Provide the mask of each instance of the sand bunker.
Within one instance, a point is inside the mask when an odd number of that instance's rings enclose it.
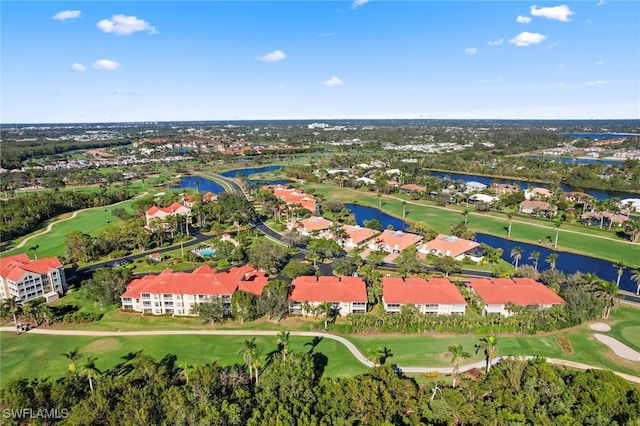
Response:
[[[614,352],[617,355],[622,358],[632,361],[640,362],[640,353],[629,347],[617,340],[611,337],[605,335],[599,334],[595,334],[594,337],[599,341],[610,347]]]
[[[594,323],[589,326],[590,328],[591,329],[596,331],[607,332],[611,330],[611,328],[608,324],[604,323]]]

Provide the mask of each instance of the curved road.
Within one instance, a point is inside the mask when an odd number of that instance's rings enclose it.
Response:
[[[243,330],[164,330],[142,331],[95,331],[75,330],[41,329],[35,328],[25,333],[28,334],[105,337],[124,336],[146,336],[169,335],[226,335],[249,336],[276,336],[281,332],[277,331]],[[347,348],[358,361],[368,367],[373,367],[373,363],[369,360],[357,349],[355,345],[345,338],[328,333],[316,332],[303,332],[291,331],[289,335],[305,337],[318,337],[330,339],[340,342]],[[452,374],[453,367],[404,367],[395,365],[394,369],[399,372],[408,373],[422,373],[436,371],[442,374]],[[584,370],[593,369],[600,369],[597,367],[560,359],[546,358],[546,362],[562,366]],[[474,363],[460,366],[460,372],[473,368],[485,368],[485,360]],[[640,384],[640,377],[630,375],[613,371],[614,373],[629,381]],[[0,332],[15,332],[15,327],[0,327]],[[519,360],[530,360],[536,358],[532,356],[518,356]],[[493,364],[503,361],[506,357],[499,357],[493,360]]]

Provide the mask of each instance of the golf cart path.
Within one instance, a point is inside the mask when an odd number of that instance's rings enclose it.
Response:
[[[38,233],[29,236],[24,239],[14,247],[5,251],[9,251],[21,248],[29,241],[34,238],[38,237],[47,233],[51,231],[54,226],[62,222],[70,220],[76,218],[79,213],[91,210],[102,209],[115,206],[122,203],[130,201],[131,199],[127,199],[110,205],[93,207],[73,211],[72,215],[66,218],[56,220],[50,223],[46,228],[46,229]],[[148,192],[144,192],[139,194],[132,198],[133,199],[142,197],[148,194]]]
[[[105,337],[124,336],[147,336],[170,335],[226,335],[249,336],[276,336],[281,332],[277,331],[243,330],[161,330],[139,331],[98,331],[76,330],[42,329],[35,328],[25,333],[28,334]],[[356,358],[360,362],[368,367],[373,367],[373,363],[366,358],[350,341],[342,337],[327,333],[317,332],[303,332],[291,331],[290,336],[317,337],[331,339],[342,343]],[[396,369],[405,373],[421,373],[437,371],[442,374],[449,374],[453,373],[453,367],[408,367],[396,366]],[[584,370],[593,369],[599,369],[599,367],[553,358],[546,358],[547,362],[562,366]],[[460,371],[485,367],[485,360],[474,363],[460,366]],[[640,377],[614,372],[629,381],[640,384]],[[0,327],[0,332],[15,332],[15,328],[11,326]],[[528,360],[537,358],[533,356],[518,356],[518,360]],[[498,357],[493,360],[493,364],[503,361],[508,357]]]

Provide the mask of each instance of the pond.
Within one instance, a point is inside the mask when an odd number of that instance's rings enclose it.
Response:
[[[382,228],[385,229],[390,225],[396,230],[404,230],[409,226],[402,220],[386,213],[376,208],[348,203],[343,206],[353,212],[357,225],[364,226],[364,220],[377,219],[382,224]]]
[[[556,268],[568,275],[576,272],[593,273],[604,280],[617,281],[617,268],[613,266],[613,262],[582,255],[558,251],[545,247],[526,243],[516,242],[503,238],[479,233],[475,236],[477,242],[486,244],[494,248],[500,248],[504,251],[502,258],[508,262],[512,262],[510,255],[512,249],[517,246],[522,249],[522,254],[520,265],[525,264],[533,265],[533,261],[528,258],[535,250],[541,253],[538,264],[539,271],[543,271],[551,267],[545,260],[551,253],[557,253]],[[345,207],[352,211],[358,224],[362,226],[365,220],[378,219],[385,229],[388,224],[394,225],[394,229],[405,229],[406,225],[403,221],[376,208],[345,203]],[[620,283],[620,288],[635,293],[637,288],[635,283],[631,279],[631,268],[626,268],[623,272]]]
[[[271,165],[269,166],[237,169],[226,171],[219,174],[223,176],[229,178],[234,178],[238,175],[243,175],[244,177],[248,177],[254,174],[262,173],[280,170],[284,167],[283,166],[277,165]]]
[[[177,186],[172,186],[173,189],[179,188],[194,189],[201,193],[211,192],[215,194],[219,194],[225,191],[224,187],[212,180],[203,177],[195,176],[184,176],[180,181]]]

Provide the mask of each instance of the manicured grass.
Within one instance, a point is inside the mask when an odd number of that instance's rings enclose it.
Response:
[[[12,378],[57,376],[63,374],[66,368],[66,360],[57,354],[79,347],[82,354],[99,356],[98,367],[103,368],[113,367],[125,353],[141,350],[159,359],[169,353],[177,355],[178,361],[199,364],[217,361],[224,365],[242,362],[237,352],[245,336],[220,336],[186,335],[141,337],[127,336],[104,337],[54,336],[25,334],[18,337],[9,332],[1,333],[2,341],[0,383],[4,384]],[[534,355],[569,360],[634,375],[640,377],[640,365],[636,362],[625,361],[616,356],[607,346],[592,337],[596,333],[585,324],[569,330],[532,336],[498,335],[498,356],[519,355]],[[375,335],[350,335],[344,336],[354,343],[363,354],[369,349],[377,346],[389,348],[392,354],[386,363],[407,366],[450,367],[450,360],[445,357],[448,346],[459,344],[473,356],[462,364],[484,360],[483,353],[475,354],[475,345],[482,336],[462,335],[404,335],[379,334]],[[115,309],[106,312],[103,320],[92,325],[72,327],[76,329],[122,331],[131,330],[212,329],[197,318],[180,318],[145,316],[139,314],[123,313]],[[324,337],[315,350],[328,357],[326,374],[333,377],[359,374],[367,370],[340,343]],[[215,329],[270,330],[311,330],[317,328],[319,322],[300,318],[289,318],[278,324],[264,320],[243,324],[231,321]],[[638,349],[637,339],[623,331],[639,326],[639,307],[619,306],[612,313],[609,323],[614,326],[610,336],[627,340],[629,345]],[[312,338],[291,336],[291,346],[294,351],[307,351]],[[256,340],[266,353],[275,348],[276,336],[258,336]],[[566,337],[575,351],[571,354],[564,354],[556,342],[557,337]]]
[[[0,385],[4,385],[9,381],[16,378],[33,378],[60,377],[67,372],[68,360],[61,355],[77,347],[82,355],[79,365],[89,356],[99,357],[96,364],[100,370],[110,369],[122,361],[122,357],[129,353],[141,350],[159,360],[168,354],[176,354],[178,364],[187,363],[195,365],[217,362],[223,365],[243,364],[242,356],[238,354],[244,340],[248,338],[244,336],[215,336],[193,335],[102,337],[53,336],[29,334],[18,336],[12,333],[2,333],[2,362],[0,368]],[[327,355],[328,361],[324,374],[330,377],[350,376],[366,372],[367,368],[358,362],[342,344],[330,339],[322,339],[313,351]],[[256,342],[265,355],[276,348],[277,336],[256,336]],[[291,336],[290,345],[293,351],[306,352],[310,350],[311,337],[299,337]]]
[[[621,261],[631,266],[640,266],[640,244],[633,244],[617,237],[611,232],[597,228],[563,223],[560,230],[557,250],[563,250],[613,261]],[[462,211],[467,207],[463,204],[456,206],[438,207],[433,202],[423,200],[413,201],[404,196],[395,194],[390,196],[382,195],[382,211],[402,219],[402,197],[406,202],[406,220],[411,223],[426,221],[433,230],[448,234],[450,226],[463,222]],[[555,239],[555,227],[552,221],[537,219],[525,216],[514,216],[512,226],[511,239],[537,245],[539,239],[550,248],[550,242]],[[308,185],[314,189],[316,194],[322,194],[325,198],[346,203],[356,203],[372,207],[379,208],[379,200],[376,193],[365,191],[358,191],[321,184]],[[497,213],[481,213],[471,212],[468,217],[468,227],[475,232],[479,232],[506,238],[507,236],[508,220],[505,214]]]

